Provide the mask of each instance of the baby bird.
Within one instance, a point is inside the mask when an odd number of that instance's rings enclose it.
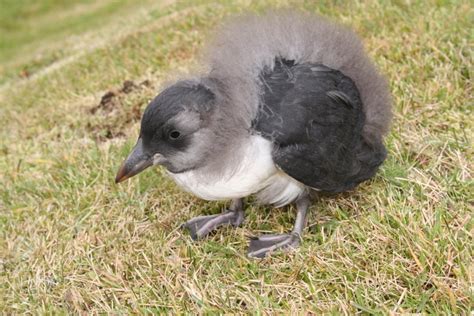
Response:
[[[231,200],[229,208],[220,214],[193,218],[183,225],[189,230],[193,239],[201,239],[218,227],[224,225],[240,226],[244,219],[243,198],[255,194],[258,202],[279,207],[295,202],[297,213],[292,233],[263,235],[250,241],[248,256],[260,258],[276,250],[296,248],[300,243],[312,191],[336,193],[350,190],[374,175],[386,156],[383,138],[388,130],[391,118],[391,105],[388,85],[365,53],[360,39],[350,30],[322,17],[299,12],[270,12],[263,15],[250,15],[234,19],[221,27],[215,39],[208,48],[204,64],[208,66],[206,71],[191,78],[179,81],[164,89],[147,107],[142,117],[139,137],[136,145],[118,172],[115,182],[121,182],[151,166],[162,165],[179,186],[205,200]]]

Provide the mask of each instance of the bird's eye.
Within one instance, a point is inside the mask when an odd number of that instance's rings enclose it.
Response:
[[[174,140],[179,138],[181,135],[181,133],[179,131],[175,130],[174,130],[169,133],[169,137]]]

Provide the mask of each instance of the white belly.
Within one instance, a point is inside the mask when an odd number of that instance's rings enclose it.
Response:
[[[194,194],[203,199],[210,200],[218,200],[240,198],[253,194],[257,194],[258,200],[262,203],[274,204],[278,206],[282,206],[293,201],[304,192],[305,186],[301,183],[295,180],[276,168],[271,156],[272,148],[271,142],[259,136],[250,136],[245,147],[235,151],[240,157],[240,159],[235,159],[236,166],[229,166],[229,173],[213,177],[206,172],[199,169],[177,174],[170,173],[174,180],[185,190]]]

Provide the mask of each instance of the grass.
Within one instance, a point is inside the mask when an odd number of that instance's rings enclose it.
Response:
[[[377,1],[354,2],[332,1],[262,1],[257,4],[246,1],[109,1],[23,1],[0,1],[0,269],[0,309],[4,314],[35,313],[243,313],[258,314],[291,312],[385,314],[395,313],[472,314],[473,255],[472,108],[472,29],[473,7],[469,1]],[[351,192],[314,203],[302,248],[293,253],[276,255],[260,261],[245,258],[248,237],[266,231],[282,232],[290,229],[295,216],[293,208],[272,210],[268,207],[249,204],[245,225],[235,230],[221,229],[208,239],[196,243],[177,227],[194,215],[217,213],[226,203],[202,201],[179,190],[161,169],[147,172],[119,186],[113,184],[115,172],[138,136],[139,114],[165,81],[198,65],[197,57],[212,29],[227,15],[250,10],[257,11],[276,6],[295,6],[311,12],[320,12],[353,27],[365,40],[367,49],[390,81],[394,97],[395,120],[387,142],[389,157],[376,178]],[[102,96],[109,91],[116,93],[110,105],[97,107]],[[138,86],[129,93],[121,91],[124,80],[133,80]]]

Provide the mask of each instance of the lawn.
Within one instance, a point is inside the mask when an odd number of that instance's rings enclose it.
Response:
[[[474,7],[470,1],[258,1],[135,1],[129,0],[77,1],[54,0],[28,1],[0,0],[0,310],[2,314],[39,313],[245,313],[256,314],[300,312],[362,314],[417,313],[467,315],[473,311],[474,254],[473,229],[473,91],[472,87]],[[319,12],[354,28],[363,37],[368,52],[389,80],[394,99],[394,122],[386,142],[390,155],[376,177],[348,193],[320,199],[312,206],[302,248],[294,252],[277,254],[259,261],[245,257],[249,237],[265,232],[290,231],[296,214],[293,207],[274,209],[249,202],[246,220],[241,229],[221,229],[204,241],[195,242],[178,226],[193,216],[220,212],[227,202],[205,202],[181,191],[161,169],[150,170],[118,186],[113,181],[118,167],[136,140],[141,112],[166,81],[183,75],[199,66],[199,53],[225,16],[248,11],[262,11],[270,7],[297,7],[310,12]]]

